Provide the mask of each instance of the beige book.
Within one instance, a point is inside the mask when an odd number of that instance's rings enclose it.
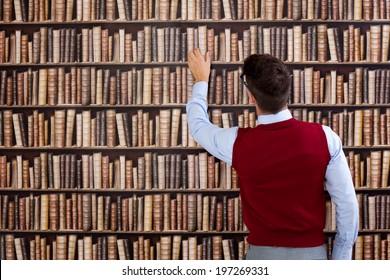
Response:
[[[144,226],[144,231],[152,231],[152,226],[153,208],[153,195],[145,195],[144,200],[144,222],[143,220]]]
[[[334,30],[333,28],[328,28],[327,31],[328,39],[329,49],[331,61],[333,61],[337,62],[337,55],[335,39]]]
[[[385,150],[384,152],[383,150],[383,157],[382,170],[381,174],[382,174],[381,184],[381,188],[388,188],[389,186],[389,180],[390,162],[390,152],[389,150]]]
[[[182,241],[182,236],[180,235],[175,235],[173,236],[172,253],[172,260],[179,260],[180,254],[181,245]]]
[[[46,194],[42,194],[40,198],[40,221],[40,225],[39,229],[42,230],[48,230],[49,224],[49,196]]]
[[[300,25],[296,25],[294,26],[293,27],[293,40],[294,44],[293,61],[296,62],[302,62],[302,26]]]
[[[377,189],[381,187],[381,168],[382,156],[382,152],[380,151],[372,151],[370,156],[371,160],[370,169],[370,186],[368,187],[372,188]]]
[[[171,138],[171,146],[178,146],[178,136],[179,131],[180,119],[181,110],[176,108],[177,109],[172,109],[172,113]],[[161,130],[161,126],[160,124],[160,128]],[[161,121],[161,119],[159,120]],[[161,124],[161,122],[159,123]]]
[[[207,177],[208,179],[207,172],[207,166],[208,158],[207,153],[200,153],[199,156],[199,181],[200,189],[207,189]]]
[[[172,250],[171,245],[172,247],[172,240],[171,242],[172,237],[170,236],[161,236],[161,254],[160,256],[161,260],[169,260],[173,259],[171,257]]]
[[[384,62],[388,61],[389,59],[389,55],[390,37],[390,24],[387,24],[382,26],[382,46],[381,51],[382,49],[381,61]]]

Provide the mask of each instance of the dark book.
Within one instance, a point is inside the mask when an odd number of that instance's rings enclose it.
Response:
[[[122,196],[118,195],[117,198],[117,229],[118,231],[122,231]]]
[[[25,127],[26,127],[24,115],[25,114],[21,113],[19,114],[18,114],[20,126],[20,130],[21,134],[22,142],[23,147],[27,147],[27,133]]]
[[[229,245],[231,260],[235,260],[237,259],[236,256],[235,252],[234,239],[229,239],[228,242],[229,240]]]
[[[205,238],[202,238],[202,258],[200,259],[204,260],[207,260],[207,237],[203,237]]]
[[[53,189],[54,187],[54,179],[53,162],[53,155],[52,153],[48,153],[48,184],[48,188]]]
[[[377,229],[387,229],[386,226],[386,195],[381,195],[380,198],[380,217],[379,224],[377,224]]]
[[[222,69],[222,104],[227,104],[227,69],[223,68],[225,69]]]
[[[15,194],[14,199],[14,228],[15,230],[19,230],[20,228],[19,217],[19,195],[17,194]]]
[[[363,197],[363,229],[369,229],[369,222],[368,201],[368,195],[366,194],[364,194]]]
[[[152,187],[154,189],[158,189],[158,160],[157,153],[153,153],[152,156],[152,178],[153,182]]]
[[[72,28],[71,31],[70,38],[70,42],[69,49],[70,47],[69,54],[69,62],[75,62],[76,60],[76,43],[77,39],[76,28]]]
[[[28,12],[28,7],[26,1],[29,1],[27,0],[20,0],[21,8],[22,18],[23,22],[27,22],[28,21],[27,10]],[[25,257],[24,259],[26,259]]]
[[[53,61],[53,31],[53,27],[49,27],[47,33],[47,62],[52,63]]]
[[[106,2],[105,0],[101,0],[100,3],[100,15],[99,19],[106,19]]]
[[[231,16],[232,20],[237,20],[237,14],[235,2],[234,0],[229,0],[230,4],[230,6]]]
[[[106,111],[101,111],[101,119],[100,123],[101,127],[100,132],[101,130],[100,139],[100,144],[101,146],[105,146],[106,144]]]
[[[23,260],[27,260],[28,259],[27,250],[26,238],[24,237],[23,237],[20,239],[21,243],[22,252]]]
[[[3,111],[0,111],[0,146],[3,146],[4,145],[3,136]],[[4,183],[0,182],[0,186],[1,185]],[[3,167],[0,167],[0,169],[1,168]],[[1,173],[1,169],[0,170]]]
[[[109,69],[105,69],[104,71],[103,84],[103,104],[108,104],[110,85],[110,71]],[[102,145],[104,145],[103,143]]]
[[[102,260],[108,260],[108,247],[107,236],[103,236],[102,239]]]
[[[227,196],[223,196],[222,199],[222,217],[223,227],[223,231],[227,231],[228,220],[228,216],[227,201]]]
[[[381,216],[381,195],[376,195],[375,198],[375,221],[376,229],[382,229],[380,228]]]
[[[132,19],[131,16],[131,4],[130,0],[123,0],[124,2],[124,6],[125,10],[126,20],[130,21]],[[101,0],[103,1],[105,0]]]
[[[69,184],[69,188],[74,189],[76,186],[75,182],[76,176],[76,166],[77,164],[76,155],[74,154],[71,155],[70,164],[70,175]]]
[[[276,56],[276,27],[272,27],[270,28],[271,44],[271,54],[272,56]]]
[[[257,35],[258,52],[259,54],[263,54],[264,53],[263,34],[263,28],[262,26],[258,26],[257,31],[258,34]]]
[[[1,223],[2,221],[1,228],[2,229],[6,229],[8,224],[8,207],[9,199],[8,195],[3,195],[2,200],[2,216]]]
[[[312,39],[312,32],[314,31],[312,31],[314,27],[312,26],[308,26],[307,37],[307,49],[306,47],[307,53],[306,51],[307,55],[307,60],[310,61],[312,56],[312,44],[313,46]]]
[[[312,40],[311,38],[312,44],[311,43],[312,48],[311,53],[312,54],[311,59],[313,61],[317,61],[318,59],[318,41],[317,32],[317,28],[318,27],[314,26],[312,28]]]
[[[82,164],[81,159],[79,160],[77,160],[76,165],[77,172],[76,181],[76,187],[77,189],[81,189],[82,183]]]
[[[390,103],[390,70],[386,70],[386,74],[385,91],[385,98],[384,103]],[[390,139],[388,139],[388,143],[390,143]]]
[[[385,103],[385,92],[386,76],[386,72],[390,70],[381,69],[383,70],[379,70],[380,76],[379,94],[379,99],[375,101],[378,103],[383,104]]]
[[[76,56],[74,62],[82,62],[82,34],[80,33],[79,32],[76,36],[76,53],[75,51]]]
[[[178,62],[179,60],[180,62],[180,54],[181,40],[180,42],[181,36],[181,29],[180,27],[176,27],[175,37],[174,52],[174,61]]]
[[[379,103],[380,97],[380,90],[381,70],[380,71],[379,69],[375,71],[375,103]]]
[[[170,189],[174,189],[175,187],[175,181],[176,169],[175,171],[176,165],[176,156],[175,154],[171,154],[170,157],[170,165],[169,182],[169,187]]]
[[[105,196],[104,201],[105,201],[104,212],[104,230],[109,230],[110,221],[111,213],[111,197],[109,196]]]
[[[6,103],[6,97],[7,79],[7,72],[6,70],[2,70],[1,72],[0,81],[0,105],[5,105]]]
[[[122,70],[118,69],[116,71],[116,104],[121,104],[121,71]]]
[[[65,154],[61,154],[60,157],[60,189],[66,188],[65,183]]]
[[[215,196],[211,196],[210,199],[210,207],[209,224],[209,230],[211,231],[215,230],[216,213],[217,197]]]
[[[368,68],[363,68],[363,103],[368,104]]]
[[[329,20],[334,19],[333,17],[333,13],[332,6],[333,8],[332,1],[333,0],[328,0],[328,10],[327,8],[328,12],[328,18]]]
[[[124,244],[124,248],[125,252],[126,260],[130,260],[131,258],[132,253],[131,255],[131,253],[129,241],[128,239],[125,239],[123,240]]]
[[[126,145],[127,147],[131,147],[131,132],[130,119],[128,113],[129,112],[124,112],[122,115],[124,125],[124,129],[125,135]]]
[[[17,72],[18,71],[14,70],[12,72],[12,86],[13,84],[12,91],[12,103],[13,105],[17,105],[18,104],[17,102],[18,98],[17,85]]]
[[[184,33],[182,33],[182,37],[181,40],[182,44],[181,47],[182,45],[181,54],[181,61],[187,61],[187,35],[184,31]]]
[[[64,176],[65,178],[64,183],[65,181],[64,188],[70,188],[70,175],[71,163],[71,159],[72,155],[66,154],[65,156],[64,154],[65,160],[65,172]]]
[[[103,246],[102,248],[102,243],[103,237],[98,237],[97,240],[97,260],[103,260],[102,256],[103,256],[102,250]]]
[[[340,39],[341,41],[340,30],[337,28],[336,28],[332,30],[334,30],[334,38],[336,45],[336,47],[337,61],[342,63],[343,59],[341,48],[341,44]]]
[[[188,166],[188,161],[187,159],[182,161],[182,167],[181,171],[182,170],[181,174],[182,174],[181,176],[182,180],[181,182],[183,190],[184,189],[188,189],[188,178],[187,174]]]
[[[210,74],[210,79],[208,93],[208,103],[210,104],[214,104],[215,102],[215,95],[216,77],[216,69],[211,69]]]
[[[0,260],[6,260],[6,252],[5,235],[3,234],[1,235],[0,236]]]
[[[178,189],[182,186],[180,186],[181,180],[181,175],[182,171],[181,169],[182,155],[180,154],[176,154],[176,164],[175,171],[176,169],[175,180],[175,184],[174,188],[177,189]]]

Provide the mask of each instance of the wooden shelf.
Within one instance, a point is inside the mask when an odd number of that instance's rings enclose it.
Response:
[[[179,230],[159,231],[160,232],[152,231],[113,231],[105,230],[101,231],[93,230],[89,231],[77,230],[0,230],[0,234],[23,234],[27,233],[34,234],[84,234],[116,235],[120,235],[124,234],[129,235],[246,235],[250,233],[247,231],[197,231],[191,232],[183,230]],[[358,230],[359,234],[375,234],[386,233],[390,234],[390,229],[384,229],[382,230]],[[336,231],[324,230],[324,234],[336,234]]]
[[[90,109],[88,110],[109,109],[153,109],[186,108],[186,104],[182,103],[176,103],[174,104],[167,104],[155,105],[151,104],[145,105],[141,104],[121,105],[113,105],[105,104],[99,105],[93,104],[89,105],[73,104],[45,105],[14,105],[8,106],[4,105],[0,105],[0,110],[39,109],[45,110],[72,109]],[[346,108],[348,109],[371,108],[389,108],[390,104],[288,104],[288,107],[294,109],[294,108],[321,109],[342,109]],[[208,107],[210,109],[251,109],[255,109],[255,105],[245,104],[230,104],[232,105],[225,104],[219,105],[213,104],[209,104]]]
[[[160,189],[143,190],[135,189],[26,189],[4,188],[0,188],[0,193],[6,193],[10,192],[15,193],[20,193],[24,192],[33,193],[90,193],[114,194],[116,193],[120,194],[131,193],[145,194],[174,193],[206,193],[204,194],[213,193],[211,194],[217,193],[221,194],[222,193],[231,194],[229,193],[238,194],[240,190],[238,189]]]
[[[155,231],[111,231],[107,230],[101,231],[94,230],[90,231],[76,230],[0,230],[0,234],[16,234],[20,233],[22,234],[26,233],[43,234],[92,234],[115,235],[124,235],[122,234],[131,235],[246,235],[250,232],[246,231],[199,231],[191,232],[183,230]]]
[[[97,151],[95,152],[102,151],[142,151],[149,152],[156,151],[154,152],[163,151],[198,151],[206,151],[201,147],[184,147],[180,146],[174,147],[157,147],[153,146],[141,147],[118,147],[120,146],[109,148],[111,147],[65,147],[61,148],[57,147],[21,147],[15,146],[10,148],[2,146],[0,147],[0,151],[27,151],[25,152],[32,151],[60,151],[58,152],[65,151]],[[363,146],[359,147],[355,146],[349,147],[351,146],[344,146],[343,149],[346,150],[381,150],[390,149],[390,145],[383,145],[379,146],[371,146],[367,147]]]
[[[9,22],[0,22],[0,26],[16,26],[14,27],[23,26],[60,26],[58,27],[67,26],[91,26],[99,24],[106,25],[146,25],[144,24],[153,25],[175,25],[180,24],[184,26],[198,24],[219,25],[244,24],[242,25],[254,24],[258,24],[260,23],[265,25],[284,24],[290,25],[295,24],[303,25],[316,24],[388,24],[390,19],[366,20],[332,20],[310,19],[302,19],[296,20],[284,18],[282,19],[268,20],[257,18],[256,19],[240,20],[225,19],[215,20],[211,19],[189,20],[176,19],[172,20],[158,20],[154,19],[142,20],[119,20],[119,19],[111,21],[107,20],[79,21],[74,20],[72,21],[58,22],[50,21],[28,22],[15,21]]]
[[[142,63],[138,62],[127,62],[123,63],[115,62],[78,62],[56,63],[46,62],[48,63],[22,63],[18,64],[12,63],[1,63],[0,67],[9,68],[26,68],[33,67],[31,68],[67,67],[132,67],[153,67],[176,66],[188,66],[188,61],[172,62],[159,62],[153,61],[151,62],[146,62]],[[378,63],[362,61],[358,62],[336,62],[330,61],[326,62],[310,61],[305,62],[283,62],[289,66],[297,66],[302,67],[319,66],[323,67],[324,66],[353,66],[357,67],[364,66],[369,66],[382,67],[390,65],[390,61],[384,62],[376,62]],[[236,67],[243,66],[244,62],[225,62],[213,61],[210,65],[221,67],[223,66],[228,67]]]

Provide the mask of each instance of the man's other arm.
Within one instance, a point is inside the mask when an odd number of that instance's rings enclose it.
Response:
[[[335,260],[348,260],[352,258],[352,249],[358,233],[358,228],[359,218],[358,205],[351,175],[342,147],[341,141],[338,135],[333,132],[329,127],[323,126],[327,138],[329,151],[331,156],[331,159],[327,167],[325,182],[326,187],[331,197],[332,201],[336,206],[336,224],[337,232],[335,238],[334,247],[332,257]]]

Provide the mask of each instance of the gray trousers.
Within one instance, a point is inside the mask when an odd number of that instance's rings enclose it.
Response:
[[[276,247],[264,246],[255,246],[249,244],[249,249],[245,257],[245,260],[327,260],[327,256],[325,248],[322,244],[322,246],[303,248]]]

